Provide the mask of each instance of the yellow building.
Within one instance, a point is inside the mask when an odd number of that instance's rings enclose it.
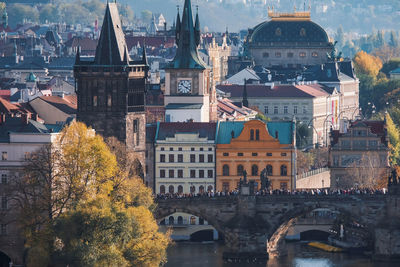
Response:
[[[266,124],[258,119],[246,122],[220,122],[218,125],[218,133],[216,149],[216,187],[217,191],[230,191],[236,189],[241,178],[243,179],[243,172],[246,171],[248,180],[255,180],[257,184],[258,190],[260,187],[260,174],[262,170],[266,169],[268,177],[272,183],[272,189],[286,189],[291,190],[294,184],[295,178],[295,155],[294,132],[295,127],[294,122],[269,122]]]

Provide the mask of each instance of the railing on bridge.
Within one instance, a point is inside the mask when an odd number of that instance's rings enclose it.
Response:
[[[309,177],[315,175],[328,171],[329,171],[329,168],[325,167],[326,168],[321,168],[309,171],[310,172],[301,173],[303,174],[298,174],[296,178],[297,178],[297,180]]]

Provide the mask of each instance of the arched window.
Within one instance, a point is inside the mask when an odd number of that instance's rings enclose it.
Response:
[[[250,140],[254,140],[254,129],[251,129],[250,132]]]
[[[265,173],[269,176],[272,176],[273,174],[273,169],[272,165],[269,165],[269,163],[266,167],[266,172],[268,173]]]
[[[183,223],[183,217],[182,216],[178,216],[178,220],[177,221],[178,225],[182,225]]]
[[[195,192],[195,186],[191,186],[190,189],[190,193],[194,194]]]
[[[174,223],[174,217],[173,216],[169,216],[169,225],[173,225]]]
[[[229,166],[225,164],[224,166],[223,164],[223,171],[222,169],[223,175],[224,176],[229,176]]]
[[[204,225],[204,219],[203,218],[199,218],[199,225]]]
[[[201,185],[199,188],[199,193],[202,194],[204,193],[204,186]]]
[[[180,184],[178,187],[178,193],[181,194],[183,193],[183,188]]]
[[[281,176],[287,176],[287,166],[285,165],[281,165]]]
[[[259,140],[260,137],[260,133],[258,129],[256,131],[256,140]]]
[[[238,176],[242,176],[243,175],[243,171],[244,169],[243,165],[238,165],[237,168],[237,174]]]
[[[160,194],[165,194],[165,187],[166,186],[162,185],[160,187]]]
[[[196,217],[195,216],[191,216],[190,219],[190,223],[191,225],[195,225],[196,223]]]
[[[174,187],[175,186],[171,185],[169,187],[169,193],[172,194],[174,193]]]
[[[211,192],[213,190],[213,186],[209,185],[207,188],[207,192]]]
[[[258,166],[256,165],[252,165],[252,176],[257,176],[258,174]]]

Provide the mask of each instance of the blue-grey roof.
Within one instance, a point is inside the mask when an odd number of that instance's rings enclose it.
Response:
[[[269,133],[272,137],[276,138],[276,133],[278,133],[278,139],[281,144],[292,144],[293,130],[294,126],[294,122],[288,121],[280,121],[278,122],[267,122],[267,129]],[[234,133],[234,138],[237,138],[241,133],[243,129],[246,122],[240,121],[230,121],[224,122],[219,122],[218,129],[217,144],[230,144],[232,137],[232,130]]]
[[[391,71],[390,70],[390,74],[400,74],[400,68],[396,68],[398,69],[395,69]]]

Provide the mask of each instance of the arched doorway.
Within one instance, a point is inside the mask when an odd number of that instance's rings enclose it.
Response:
[[[175,217],[171,216],[169,218],[169,225],[173,225],[174,223],[174,218]]]
[[[4,253],[0,251],[0,267],[9,267],[9,264],[11,261],[10,257],[9,257]]]

